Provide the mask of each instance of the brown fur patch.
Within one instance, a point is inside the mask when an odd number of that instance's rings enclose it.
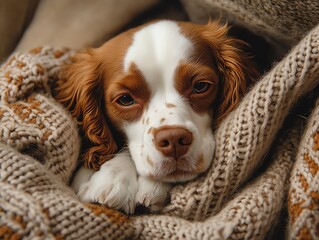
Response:
[[[198,63],[212,69],[218,75],[218,91],[214,112],[217,119],[215,123],[217,127],[223,118],[236,107],[239,103],[243,94],[246,93],[248,84],[252,83],[259,75],[251,60],[243,50],[246,44],[240,40],[233,38],[228,35],[228,26],[221,24],[217,21],[210,22],[205,25],[199,25],[187,22],[183,22],[179,23],[183,34],[190,39],[191,39],[195,47],[193,59],[193,63]]]
[[[152,160],[148,155],[146,160],[148,164],[152,167],[154,166],[154,162]]]
[[[150,134],[154,134],[155,128],[151,127],[152,128],[149,128],[147,133]]]
[[[183,96],[187,99],[189,99],[189,102],[192,107],[194,111],[201,113],[208,112],[212,107],[212,105],[216,97],[218,89],[218,78],[216,74],[213,69],[206,66],[206,65],[195,63],[184,63],[179,66],[176,71],[175,79],[176,83],[175,83],[177,91]],[[198,82],[205,82],[209,85],[209,89],[205,92],[199,94],[193,93],[193,86]]]
[[[112,133],[105,111],[105,92],[113,81],[123,76],[122,60],[128,48],[132,41],[132,35],[135,30],[131,30],[114,38],[107,42],[102,47],[95,49],[90,49],[85,52],[77,54],[73,57],[73,63],[65,68],[60,75],[61,77],[57,82],[53,92],[56,92],[56,99],[68,108],[72,115],[78,120],[79,126],[83,131],[85,140],[87,143],[84,151],[83,158],[85,165],[96,170],[106,161],[110,159],[110,155],[116,153],[118,149],[117,144],[114,139]]]
[[[128,73],[119,78],[111,83],[106,91],[106,102],[105,106],[107,110],[108,115],[112,123],[116,125],[121,125],[124,121],[131,122],[136,120],[140,118],[145,110],[151,94],[148,86],[143,76],[134,64],[132,64]],[[132,97],[135,101],[135,103],[129,106],[124,106],[120,105],[117,101],[122,95],[128,95]],[[149,124],[149,119],[146,119],[146,124]]]
[[[176,108],[176,105],[175,105],[171,103],[166,103],[166,107],[169,108]]]

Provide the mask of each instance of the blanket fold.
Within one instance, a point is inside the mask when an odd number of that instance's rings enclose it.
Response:
[[[296,158],[296,162],[291,173],[290,180],[290,186],[288,200],[288,208],[290,216],[290,238],[305,239],[316,239],[319,235],[319,99],[318,99],[314,110],[309,118],[307,127],[299,146],[298,152]]]
[[[66,182],[68,181],[70,175],[73,170],[77,160],[80,144],[76,125],[66,111],[49,96],[50,92],[49,82],[57,79],[59,70],[61,65],[69,61],[70,53],[65,49],[38,48],[32,50],[27,54],[17,54],[11,57],[1,68],[0,79],[0,90],[1,94],[0,103],[0,142],[13,147],[19,151],[30,155],[42,163],[51,171]]]
[[[46,167],[31,157],[20,153],[7,145],[0,144],[0,174],[1,178],[0,185],[0,239],[61,239],[65,238],[70,239],[103,239],[107,238],[116,239],[125,239],[133,232],[128,224],[127,218],[116,211],[89,204],[85,205],[79,202],[73,191],[59,178],[48,170]]]
[[[279,63],[254,86],[253,90],[247,94],[237,109],[228,116],[216,132],[215,137],[217,144],[213,163],[208,173],[197,181],[176,188],[172,191],[171,204],[166,207],[165,211],[173,215],[196,220],[202,220],[206,218],[208,213],[215,213],[232,194],[256,169],[260,164],[265,154],[269,149],[278,131],[281,127],[283,121],[299,97],[308,92],[318,84],[319,80],[319,64],[318,60],[319,56],[318,50],[319,42],[319,26],[314,29],[292,50],[288,56]]]
[[[180,239],[186,238],[189,239],[256,239],[263,238],[277,220],[284,203],[284,199],[287,195],[287,186],[289,175],[294,159],[299,141],[300,122],[283,134],[276,142],[276,147],[272,159],[267,159],[272,162],[269,167],[258,177],[248,184],[229,201],[223,207],[217,214],[206,214],[207,218],[203,221],[187,221],[181,218],[162,216],[137,217],[134,222],[138,231],[138,238],[152,239],[157,238],[168,239],[176,237]],[[193,200],[191,207],[196,206],[196,201]]]

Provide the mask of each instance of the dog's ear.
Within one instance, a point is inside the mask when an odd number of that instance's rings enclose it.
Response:
[[[218,94],[215,115],[216,120],[215,125],[217,127],[225,116],[229,114],[240,102],[242,95],[246,93],[248,85],[255,81],[258,75],[258,73],[252,62],[251,57],[243,50],[248,47],[246,43],[238,39],[233,38],[228,35],[228,28],[227,24],[222,25],[218,22],[210,22],[203,27],[202,36],[204,40],[208,45],[212,51],[219,77],[219,84],[220,88]]]
[[[83,159],[86,166],[93,169],[98,170],[103,163],[110,158],[111,155],[117,152],[117,145],[113,137],[106,118],[104,111],[103,85],[104,77],[103,71],[100,63],[95,55],[94,50],[88,50],[87,52],[76,54],[73,59],[74,63],[69,65],[62,71],[60,80],[58,80],[55,89],[56,95],[56,99],[62,103],[71,113],[77,120],[88,146],[84,146],[84,150]]]

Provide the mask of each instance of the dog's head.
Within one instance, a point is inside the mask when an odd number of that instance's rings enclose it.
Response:
[[[57,84],[57,99],[67,106],[71,112],[78,120],[89,144],[84,155],[85,163],[90,167],[96,169],[105,161],[122,149],[121,142],[128,146],[132,158],[139,174],[156,180],[169,182],[190,180],[206,170],[210,164],[213,156],[215,144],[213,136],[213,130],[229,112],[237,106],[242,94],[246,91],[247,83],[251,81],[255,73],[245,53],[241,50],[242,42],[227,36],[228,27],[212,21],[206,25],[168,21],[158,21],[125,32],[107,42],[101,47],[77,55],[74,63],[67,69],[66,74]],[[121,140],[113,138],[121,135]]]

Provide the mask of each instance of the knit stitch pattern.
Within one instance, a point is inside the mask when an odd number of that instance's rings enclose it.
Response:
[[[305,232],[315,238],[318,234],[318,187],[316,175],[318,171],[318,155],[314,155],[314,148],[318,150],[318,109],[316,107],[307,128],[310,132],[303,136],[301,142],[298,141],[302,131],[298,125],[293,128],[278,133],[282,126],[284,121],[292,107],[300,97],[319,84],[319,26],[317,26],[279,63],[267,74],[263,77],[245,97],[237,109],[227,117],[215,134],[217,144],[212,166],[206,174],[197,180],[184,185],[177,186],[172,190],[170,202],[163,211],[163,215],[159,216],[138,217],[133,220],[141,226],[138,230],[139,238],[151,239],[158,238],[165,238],[214,239],[262,239],[276,222],[286,201],[291,168],[296,158],[296,149],[301,148],[312,149],[311,159],[307,158],[307,169],[299,164],[300,155],[305,153],[298,153],[299,158],[294,168],[293,176],[299,171],[306,175],[309,186],[307,190],[299,181],[304,180],[298,177],[299,184],[292,177],[289,212],[291,221],[290,230],[290,236],[292,240]],[[254,172],[258,171],[258,166],[265,161],[271,161],[270,166],[257,179],[250,179],[251,183],[242,188],[240,188]],[[277,146],[272,155],[266,155],[272,145]],[[297,225],[295,217],[299,217]]]
[[[318,100],[315,109],[309,119],[307,130],[304,135],[304,137],[300,145],[293,170],[291,174],[291,182],[289,192],[288,205],[290,216],[290,237],[297,239],[315,239],[319,237],[319,157],[319,102]]]
[[[279,1],[275,0],[271,1],[259,0],[252,1],[248,0],[199,0],[195,1],[189,0],[181,0],[191,19],[196,22],[206,22],[208,17],[213,15],[218,17],[223,17],[229,21],[245,27],[257,34],[281,44],[294,43],[298,42],[307,29],[309,30],[313,28],[318,24],[319,2],[310,0],[298,1],[281,0]]]
[[[71,52],[65,49],[39,48],[24,54],[15,54],[1,67],[0,78],[0,90],[1,94],[0,111],[0,228],[0,239],[98,239],[104,238],[119,239],[127,237],[131,232],[130,228],[127,223],[127,218],[116,211],[89,204],[85,205],[81,203],[67,184],[76,165],[79,153],[80,141],[75,121],[70,116],[50,95],[50,82],[56,81],[62,65],[70,62]]]
[[[8,145],[23,153],[31,155],[64,181],[67,181],[75,165],[79,150],[79,139],[75,124],[73,124],[68,115],[48,94],[50,90],[49,84],[52,79],[56,79],[60,65],[69,59],[69,54],[64,54],[65,49],[61,49],[53,50],[40,48],[34,49],[28,54],[17,54],[9,59],[7,63],[2,66],[0,75],[1,79],[0,86],[1,97],[0,116],[0,142]]]
[[[318,26],[284,59],[269,73],[260,80],[243,100],[237,110],[232,113],[222,124],[215,134],[215,138],[217,143],[213,164],[207,175],[194,182],[175,188],[172,194],[171,204],[166,209],[166,211],[178,216],[185,217],[195,220],[203,220],[207,213],[215,213],[227,199],[238,187],[242,183],[253,173],[260,164],[269,148],[288,113],[298,98],[317,85],[319,80],[318,77],[319,66],[318,61],[319,55],[318,51],[319,41]],[[186,206],[192,206],[190,212]],[[188,194],[193,191],[189,196],[180,194]]]

